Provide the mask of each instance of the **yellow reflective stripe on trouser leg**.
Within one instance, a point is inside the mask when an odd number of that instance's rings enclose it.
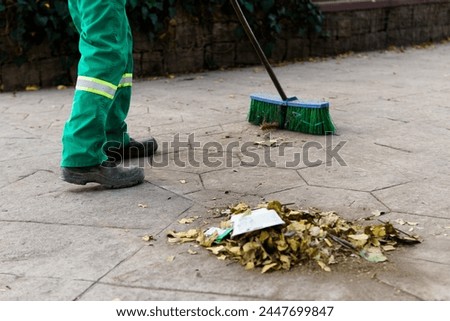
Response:
[[[110,99],[114,98],[117,88],[117,86],[113,84],[103,80],[91,77],[82,76],[78,76],[77,80],[76,89],[77,90],[85,91],[100,95]]]
[[[127,73],[123,75],[118,87],[128,87],[132,86],[132,80],[133,74],[131,73]]]

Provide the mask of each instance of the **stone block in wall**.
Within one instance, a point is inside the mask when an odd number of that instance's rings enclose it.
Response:
[[[181,23],[177,23],[174,35],[172,35],[173,39],[177,47],[196,47],[201,46],[204,42],[205,37],[203,28],[199,24],[198,22],[196,23],[190,19],[185,22]]]
[[[149,50],[152,46],[150,39],[145,34],[135,31],[133,31],[133,51],[136,53],[145,52]]]
[[[371,25],[371,21],[373,18],[371,12],[367,11],[355,11],[351,19],[352,25],[351,24],[352,31],[352,35],[354,35],[365,34],[370,33]]]
[[[442,26],[450,24],[450,1],[447,5],[442,7],[434,6],[433,10],[432,22],[433,20],[433,26],[438,25]]]
[[[213,43],[205,47],[205,61],[206,67],[211,68],[224,68],[228,67],[235,66],[236,52],[236,42],[219,42],[217,43]]]
[[[443,35],[445,35],[445,30],[444,26],[438,24],[433,26],[432,25],[430,34],[431,38],[431,41],[439,41],[443,39]]]
[[[217,22],[213,24],[212,29],[212,38],[211,40],[215,42],[219,41],[222,42],[234,42],[236,39],[235,32],[236,28],[240,25],[236,22],[230,21],[225,21],[221,22]]]
[[[342,17],[338,20],[337,25],[337,37],[340,38],[347,38],[351,36],[352,34],[352,21],[350,17]]]
[[[372,10],[370,11],[371,15],[370,22],[370,32],[373,33],[382,32],[386,31],[387,27],[388,17],[387,10],[389,9],[375,9],[377,10]]]
[[[431,41],[432,33],[432,28],[428,26],[423,26],[425,27],[419,27],[412,30],[412,32],[413,38],[415,43],[422,43]]]
[[[19,66],[15,64],[8,64],[2,66],[2,79],[3,83],[1,85],[4,91],[24,90],[26,86],[31,85],[40,85],[39,69],[37,63],[26,63]]]
[[[414,24],[413,13],[413,6],[398,6],[400,7],[387,8],[387,23],[386,27],[387,31],[394,30],[411,28]]]
[[[70,67],[70,75],[72,80],[72,84],[73,86],[76,82],[78,74],[78,65],[76,62],[76,64]]]
[[[309,48],[309,40],[306,38],[290,38],[287,42],[286,59],[288,60],[299,59],[303,59],[309,56],[310,55]]]
[[[43,59],[36,64],[39,70],[39,76],[40,80],[39,85],[43,87],[50,87],[60,85],[68,85],[74,81],[70,78],[70,65],[69,65],[66,57],[55,57],[51,58]]]
[[[367,48],[364,50],[376,50],[385,49],[387,46],[387,32],[385,31],[379,31],[381,32],[376,32],[368,34],[366,37]]]
[[[271,61],[278,62],[284,61],[286,59],[287,51],[287,40],[283,39],[277,39],[274,44],[272,50],[271,55],[268,57]],[[260,61],[259,59],[258,62]]]
[[[50,45],[46,42],[39,45],[34,48],[27,53],[28,60],[31,62],[34,61],[38,61],[52,56]]]
[[[240,65],[251,65],[258,64],[260,60],[259,59],[253,47],[249,41],[241,41],[236,44],[236,55],[235,64]]]
[[[164,70],[163,59],[162,51],[150,51],[141,53],[134,55],[134,63],[135,61],[134,73],[136,77],[145,77],[164,74]]]
[[[325,39],[317,37],[315,37],[310,40],[309,45],[309,56],[314,57],[319,57],[326,56],[330,54],[340,53],[336,51],[336,44],[339,44],[342,40],[347,39],[349,38],[337,39],[333,38]]]
[[[430,21],[434,21],[434,14],[435,10],[433,5],[429,4],[430,5],[418,5],[414,6],[413,11],[413,22],[415,27],[424,27],[430,25]]]
[[[387,37],[386,41],[388,46],[390,45],[401,46],[406,46],[410,44],[414,41],[414,36],[412,32],[411,33],[411,28],[407,28],[409,29],[400,29],[388,30],[387,33]]]
[[[176,50],[172,50],[164,53],[163,55],[164,59],[164,69],[166,73],[183,73],[201,71],[204,67],[204,53],[203,48],[177,48]]]
[[[367,35],[355,35],[350,38],[350,47],[352,48],[351,51],[353,51],[358,52],[367,50],[368,47],[370,47],[370,45],[366,36]]]

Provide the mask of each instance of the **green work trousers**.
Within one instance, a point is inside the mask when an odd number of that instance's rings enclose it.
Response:
[[[61,167],[83,167],[99,165],[107,158],[103,150],[111,146],[117,147],[130,143],[125,120],[130,106],[133,67],[132,46],[132,36],[125,9],[126,0],[69,0],[69,10],[76,28],[80,34],[79,49],[81,56],[78,67],[78,74],[71,114],[64,127],[62,138],[63,145]]]

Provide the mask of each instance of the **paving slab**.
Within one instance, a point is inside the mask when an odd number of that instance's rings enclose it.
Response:
[[[35,277],[19,276],[8,274],[0,274],[0,282],[2,286],[0,289],[0,301],[69,301],[73,300],[81,293],[82,293],[94,283],[90,281],[75,280],[53,277]]]
[[[160,149],[153,158],[126,162],[145,168],[145,184],[122,190],[106,190],[94,184],[83,186],[68,185],[60,180],[61,131],[70,112],[73,90],[44,89],[35,91],[0,94],[0,195],[0,300],[412,300],[449,300],[450,202],[447,195],[450,188],[450,129],[448,121],[450,117],[450,42],[418,49],[372,52],[279,65],[275,71],[288,95],[331,102],[330,112],[338,130],[335,136],[318,136],[273,129],[262,129],[246,122],[251,93],[276,93],[263,67],[257,67],[208,72],[135,82],[128,123],[131,135],[137,139],[153,135],[159,140]],[[356,257],[350,257],[332,266],[332,273],[324,272],[313,263],[297,266],[289,271],[262,274],[258,271],[247,271],[237,263],[219,260],[204,249],[191,244],[174,245],[167,242],[166,231],[216,226],[225,218],[220,211],[241,201],[254,205],[274,199],[303,208],[313,207],[336,212],[347,219],[360,219],[378,211],[385,213],[379,219],[390,222],[407,233],[416,233],[424,239],[423,243],[387,253],[388,262],[373,264]],[[199,217],[192,225],[180,224],[179,219],[194,216]],[[254,143],[271,139],[278,141],[273,147]],[[147,242],[141,238],[151,234],[155,240]],[[188,248],[199,253],[191,256]]]
[[[157,230],[168,225],[183,212],[191,206],[191,201],[170,191],[160,188],[150,183],[145,183],[133,189],[121,190],[109,190],[101,188],[94,184],[86,187],[71,186],[61,181],[55,173],[40,171],[7,186],[2,189],[3,197],[1,201],[2,209],[0,216],[2,220],[80,225],[88,226],[111,227],[133,229],[149,228]]]
[[[198,299],[205,300],[213,295],[229,299],[237,298],[255,300],[350,300],[355,296],[364,300],[370,300],[382,295],[387,299],[404,300],[410,300],[417,299],[412,295],[398,292],[395,288],[383,284],[372,278],[373,274],[379,269],[384,270],[382,265],[367,268],[363,262],[355,269],[327,274],[308,268],[299,267],[288,272],[265,274],[255,271],[246,271],[243,267],[236,263],[221,261],[203,249],[196,248],[191,245],[171,245],[162,239],[164,243],[156,242],[153,246],[144,248],[131,259],[103,278],[101,282],[128,287],[169,291],[176,293],[197,293]],[[188,254],[188,249],[199,251],[197,255]],[[368,286],[372,291],[367,291]]]
[[[270,200],[278,200],[283,203],[294,203],[299,207],[305,209],[311,207],[318,208],[323,211],[334,211],[346,219],[355,219],[370,216],[373,211],[388,211],[389,209],[381,202],[370,193],[362,191],[316,186],[311,186],[307,185],[265,195],[265,199]]]

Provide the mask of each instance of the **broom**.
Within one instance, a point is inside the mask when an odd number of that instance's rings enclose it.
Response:
[[[288,98],[280,84],[269,62],[256,38],[247,21],[239,5],[237,0],[230,0],[235,11],[260,60],[265,67],[280,97],[266,94],[254,94],[250,96],[251,100],[250,108],[248,116],[248,121],[253,124],[258,125],[265,123],[276,123],[279,128],[311,134],[317,134],[321,135],[335,132],[335,128],[329,113],[329,102],[306,101],[293,97]]]

